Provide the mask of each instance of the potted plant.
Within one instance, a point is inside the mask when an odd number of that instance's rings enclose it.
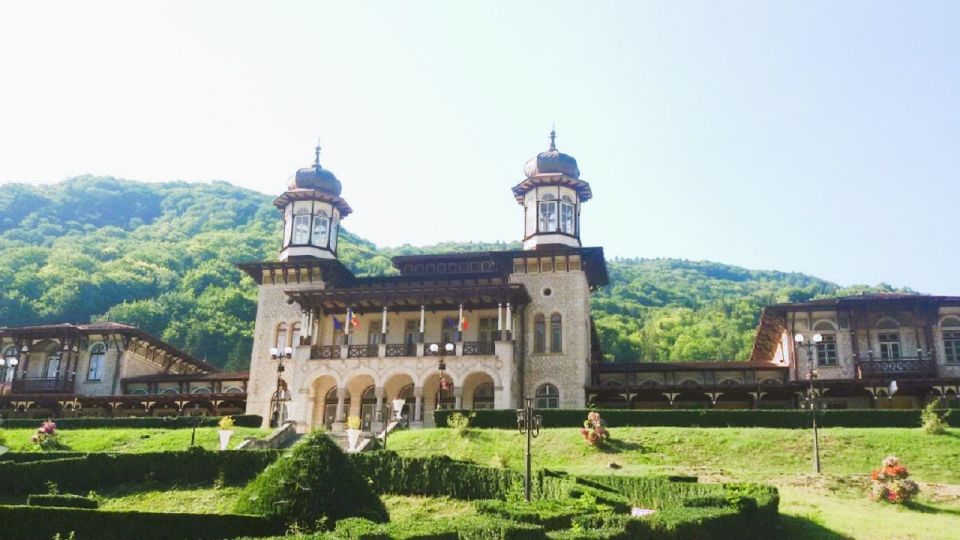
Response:
[[[219,431],[218,431],[220,443],[220,450],[227,450],[231,438],[233,434],[233,430],[235,423],[231,416],[224,416],[219,423]]]
[[[347,429],[346,431],[348,439],[348,447],[349,451],[355,451],[361,432],[360,428],[361,426],[361,419],[356,416],[350,416],[347,420]]]

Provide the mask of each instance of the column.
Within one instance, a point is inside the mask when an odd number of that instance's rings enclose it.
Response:
[[[453,390],[455,401],[455,409],[459,410],[463,408],[462,405],[462,399],[463,391],[462,387],[458,387]]]
[[[415,423],[419,426],[422,426],[423,393],[422,387],[414,387],[414,393],[415,401],[414,416],[411,422]]]
[[[498,303],[497,320],[497,335],[496,340],[503,340],[503,318],[502,307],[503,307],[502,303]]]
[[[342,424],[345,419],[345,413],[344,409],[345,405],[345,396],[347,391],[346,388],[337,388],[337,398],[336,413],[335,422]]]
[[[512,338],[512,331],[513,325],[511,304],[507,301],[506,308],[506,335],[508,340]]]
[[[385,344],[387,335],[387,318],[388,314],[386,305],[384,305],[382,314],[381,329],[381,343]]]
[[[463,304],[461,303],[459,304],[458,321],[458,341],[462,342],[464,340],[463,337]]]
[[[425,341],[425,306],[421,304],[420,316],[419,333],[419,338],[421,344]],[[423,354],[418,354],[419,357]]]

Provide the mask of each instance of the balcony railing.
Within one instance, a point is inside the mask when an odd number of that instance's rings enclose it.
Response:
[[[463,355],[493,355],[495,351],[495,346],[493,341],[474,341],[472,342],[463,342]]]
[[[909,376],[935,376],[935,363],[932,357],[928,356],[913,357],[885,358],[857,362],[856,365],[859,379],[894,375]]]
[[[397,344],[387,344],[385,350],[385,357],[392,357],[416,356],[416,344],[412,343],[401,343]]]
[[[26,377],[14,379],[11,384],[12,393],[35,394],[46,394],[69,393],[73,391],[73,377],[47,378],[36,378]]]
[[[338,345],[316,345],[311,348],[311,358],[316,359],[323,359],[340,358],[341,354],[341,347]]]
[[[371,345],[348,345],[348,352],[347,356],[350,358],[363,357],[377,357],[379,354],[379,346],[375,344]]]

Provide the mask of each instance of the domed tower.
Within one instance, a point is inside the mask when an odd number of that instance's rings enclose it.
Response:
[[[512,189],[518,203],[524,207],[524,225],[523,248],[529,250],[561,245],[580,248],[580,205],[593,197],[589,183],[580,179],[580,173],[576,160],[571,156],[558,151],[555,144],[556,134],[553,129],[550,133],[550,147],[527,162],[524,168],[526,178]]]
[[[315,161],[313,166],[298,170],[288,184],[288,190],[274,201],[274,205],[282,212],[284,221],[283,240],[279,258],[282,261],[307,257],[332,259],[337,257],[337,244],[339,228],[339,220],[349,215],[352,211],[346,201],[340,197],[342,187],[340,182],[333,173],[321,167],[319,162],[320,146],[315,147]]]

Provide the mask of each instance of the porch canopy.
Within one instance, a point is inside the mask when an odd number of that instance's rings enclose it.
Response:
[[[379,312],[385,308],[391,312],[419,311],[422,307],[430,311],[455,310],[462,306],[471,309],[496,308],[500,305],[518,306],[529,303],[531,298],[523,284],[513,284],[497,279],[492,279],[473,282],[447,281],[429,282],[409,282],[403,279],[380,278],[367,280],[359,279],[355,287],[306,290],[286,290],[286,294],[304,309],[320,310],[326,314],[342,314],[349,308],[356,314]]]

